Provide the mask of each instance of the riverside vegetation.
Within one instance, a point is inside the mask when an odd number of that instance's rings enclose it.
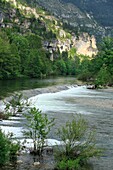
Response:
[[[79,115],[78,115],[74,117],[73,118],[72,122],[67,122],[65,126],[64,126],[60,129],[58,129],[58,135],[63,143],[62,144],[61,146],[56,146],[53,153],[55,158],[55,169],[62,170],[70,169],[68,170],[78,169],[84,166],[89,159],[93,157],[99,157],[101,152],[103,152],[98,148],[96,147],[95,136],[93,132],[88,128],[88,125],[86,121]],[[14,111],[15,110],[15,104],[16,102],[12,98],[11,101],[11,107],[10,107],[8,108],[12,110],[13,110],[15,114],[22,114],[27,120],[27,125],[26,123],[27,130],[23,132],[28,138],[32,139],[33,143],[33,149],[29,152],[36,155],[43,156],[43,151],[45,147],[45,139],[46,139],[49,132],[54,124],[54,119],[49,120],[47,116],[48,115],[42,115],[41,111],[35,108],[26,107],[26,103],[23,107],[23,104],[21,105],[20,97],[19,96],[23,96],[21,94],[16,98],[18,102],[22,112],[18,112],[18,110]],[[19,142],[15,143],[12,141],[14,140],[12,134],[6,135],[0,129],[0,165],[4,165],[9,162],[10,162],[11,158],[17,157],[17,152],[19,152],[20,151],[22,147],[20,146]],[[12,107],[14,106],[14,110],[10,108]],[[14,105],[13,105],[12,104],[12,100],[14,103]],[[10,104],[10,100],[9,103],[7,104]],[[13,112],[12,115],[14,115]]]

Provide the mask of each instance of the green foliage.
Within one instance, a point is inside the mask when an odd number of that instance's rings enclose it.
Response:
[[[62,75],[66,75],[67,71],[66,65],[63,59],[59,60],[57,60],[55,64],[57,69],[57,73]]]
[[[25,136],[31,138],[33,141],[33,145],[34,145],[33,149],[33,153],[40,155],[41,155],[45,144],[45,139],[46,139],[49,132],[50,132],[50,128],[54,125],[54,119],[53,119],[49,121],[48,117],[46,116],[48,115],[42,115],[41,111],[38,110],[40,109],[32,108],[31,108],[29,112],[26,114],[25,115],[25,116],[27,120],[27,125],[26,123],[27,130],[23,132]]]
[[[19,73],[19,64],[20,60],[18,54],[16,46],[14,44],[10,44],[7,36],[5,33],[0,31],[0,78],[12,78],[14,76],[16,77]]]
[[[79,159],[71,160],[73,159],[67,160],[68,159],[65,159],[61,160],[59,163],[58,161],[57,168],[59,170],[75,170],[76,168],[76,170],[80,168],[79,161]]]
[[[26,35],[26,37],[28,41],[30,49],[37,49],[42,48],[42,46],[41,37],[37,36],[39,35],[31,34],[30,33]]]
[[[5,79],[21,77],[26,76],[35,78],[38,77],[43,77],[43,75],[46,76],[51,73],[52,66],[50,61],[48,57],[48,55],[46,51],[42,49],[42,44],[41,39],[38,35],[32,34],[30,34],[30,33],[24,36],[20,34],[14,33],[12,34],[11,30],[7,30],[8,37],[4,31],[0,32],[0,47],[1,45],[0,52],[0,79]]]
[[[71,48],[68,55],[69,55],[69,58],[72,58],[76,56],[76,50],[77,52],[76,48]]]
[[[23,95],[20,93],[15,93],[12,97],[8,102],[4,102],[5,106],[5,114],[10,116],[11,115],[15,116],[16,114],[22,112],[24,108],[27,108],[25,107],[29,105],[26,99],[23,100]]]
[[[91,72],[94,77],[95,81],[95,84],[98,86],[99,85],[103,86],[108,85],[113,85],[113,66],[112,68],[113,62],[113,38],[109,38],[108,37],[104,38],[102,43],[101,44],[99,48],[99,52],[97,56],[91,61],[92,69],[91,67]]]
[[[57,168],[62,170],[69,169],[71,170],[76,169],[81,166],[85,164],[91,157],[96,157],[100,155],[101,151],[99,148],[98,150],[95,143],[95,139],[94,132],[90,132],[88,128],[87,122],[79,115],[78,116],[73,118],[72,122],[70,122],[68,121],[65,126],[58,130],[58,135],[60,138],[64,143],[65,144],[61,147],[57,146],[57,149],[55,155],[56,160],[57,164]]]
[[[95,85],[98,87],[101,86],[105,86],[109,84],[110,80],[110,74],[107,70],[105,66],[101,67],[100,71],[98,73],[95,81]]]
[[[12,44],[13,42],[16,46],[18,50],[18,53],[20,57],[20,65],[21,63],[20,71],[22,75],[26,74],[28,68],[28,64],[29,58],[28,60],[29,49],[29,45],[28,41],[24,36],[20,35],[13,35],[12,40]]]
[[[12,134],[5,135],[0,128],[0,165],[4,165],[9,162],[12,158],[16,158],[17,156],[17,152],[20,148],[19,143],[13,143],[11,139],[12,135]]]
[[[85,81],[88,81],[91,77],[92,76],[90,72],[90,68],[91,62],[89,59],[89,57],[81,55],[80,57],[81,61],[78,66],[78,71],[77,69],[78,73],[78,79]]]
[[[10,152],[8,140],[6,136],[2,133],[1,128],[0,130],[0,165],[4,165],[9,159],[9,152]]]
[[[17,143],[10,142],[10,153],[9,158],[10,156],[10,161],[13,161],[17,159],[17,154],[20,149],[20,145],[18,141]]]
[[[96,57],[95,55],[90,61],[87,57],[82,58],[82,60],[78,66],[77,72],[78,74],[78,78],[84,81],[93,80],[93,81],[97,88],[99,86],[113,85],[113,66],[112,68],[113,62],[113,38],[106,37],[106,39],[105,37],[99,47],[99,51]]]

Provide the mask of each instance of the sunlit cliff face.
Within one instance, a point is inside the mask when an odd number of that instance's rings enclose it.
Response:
[[[97,48],[96,44],[96,40],[94,36],[91,37],[86,34],[87,38],[87,40],[82,37],[81,36],[79,40],[75,42],[76,50],[77,48],[77,53],[80,54],[86,55],[92,57],[92,55],[96,55],[98,51]]]

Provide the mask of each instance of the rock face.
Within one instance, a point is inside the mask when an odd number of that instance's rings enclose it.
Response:
[[[92,57],[92,55],[96,55],[98,51],[97,48],[96,44],[96,40],[94,36],[90,36],[86,33],[84,33],[79,36],[79,40],[76,36],[73,36],[69,39],[65,39],[64,41],[59,39],[59,40],[48,42],[44,42],[44,48],[50,52],[51,54],[51,58],[52,62],[54,57],[53,54],[53,53],[59,50],[60,52],[61,53],[65,51],[69,51],[72,47],[76,48],[77,52],[77,54],[81,54],[86,55]]]
[[[92,35],[95,35],[98,39],[98,40],[102,37],[108,35],[113,36],[113,0],[70,0],[61,0],[63,1],[57,0],[46,0],[48,1],[42,0],[37,0],[37,4],[38,3],[46,9],[53,13],[53,14],[61,19],[67,24],[74,27],[76,30],[80,30],[82,32],[88,32]]]
[[[74,42],[74,46],[76,47],[78,55],[79,54],[87,55],[91,57],[93,56],[91,55],[96,55],[98,51],[97,48],[96,44],[96,40],[94,36],[91,36],[91,37],[86,33],[84,33],[82,37],[81,35],[79,38],[79,40],[75,40]]]
[[[96,20],[97,22],[106,27],[112,26],[113,28],[113,0],[92,0],[94,1],[88,0],[61,0],[65,3],[71,3],[76,6],[81,10],[88,13],[90,17],[92,15]]]
[[[87,32],[91,34],[92,35],[96,35],[98,37],[105,36],[105,28],[103,27],[96,21],[94,15],[93,17],[93,13],[88,12],[84,9],[80,8],[81,7],[77,4],[81,4],[82,7],[83,5],[83,3],[82,2],[86,3],[88,0],[84,0],[80,1],[81,0],[61,0],[63,1],[57,0],[47,0],[49,1],[42,0],[38,0],[37,3],[44,7],[44,8],[48,10],[56,16],[62,20],[63,20],[64,23],[68,24],[73,27],[77,30],[83,32]],[[90,1],[89,4],[91,3],[91,0],[88,1]]]

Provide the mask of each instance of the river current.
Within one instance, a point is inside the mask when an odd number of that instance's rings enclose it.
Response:
[[[30,98],[29,99],[33,106],[34,106],[38,108],[43,111],[41,112],[47,114],[49,118],[55,118],[56,124],[52,129],[52,130],[48,137],[50,139],[54,139],[59,140],[56,135],[56,130],[63,125],[67,121],[72,119],[72,115],[78,114],[79,113],[83,115],[83,116],[88,122],[91,130],[96,130],[96,138],[97,146],[98,146],[104,149],[104,152],[103,157],[102,155],[100,159],[92,159],[91,161],[93,165],[92,169],[90,170],[112,170],[113,168],[113,90],[95,90],[87,89],[86,86],[72,86],[68,85],[68,90],[63,90],[59,92],[53,93],[46,93],[37,95]],[[8,131],[12,131],[15,135],[15,137],[20,138],[22,138],[22,134],[21,131],[23,126],[22,119],[21,117],[15,117],[17,118],[12,117],[11,120],[3,121],[0,122],[0,125],[3,130],[7,132]]]
[[[77,87],[69,87],[69,89],[60,92],[54,93],[41,94],[35,97],[32,97],[31,100],[34,105],[45,113],[56,118],[57,122],[56,129],[62,125],[66,121],[72,118],[72,115],[79,113],[82,114],[89,124],[91,129],[93,130],[95,129],[97,133],[96,137],[97,141],[97,145],[102,148],[105,149],[104,154],[100,159],[94,159],[93,161],[94,165],[93,169],[96,170],[112,170],[113,168],[113,93],[112,91],[94,90],[90,90],[85,87],[87,86],[79,86]],[[54,137],[54,130],[52,136]]]

